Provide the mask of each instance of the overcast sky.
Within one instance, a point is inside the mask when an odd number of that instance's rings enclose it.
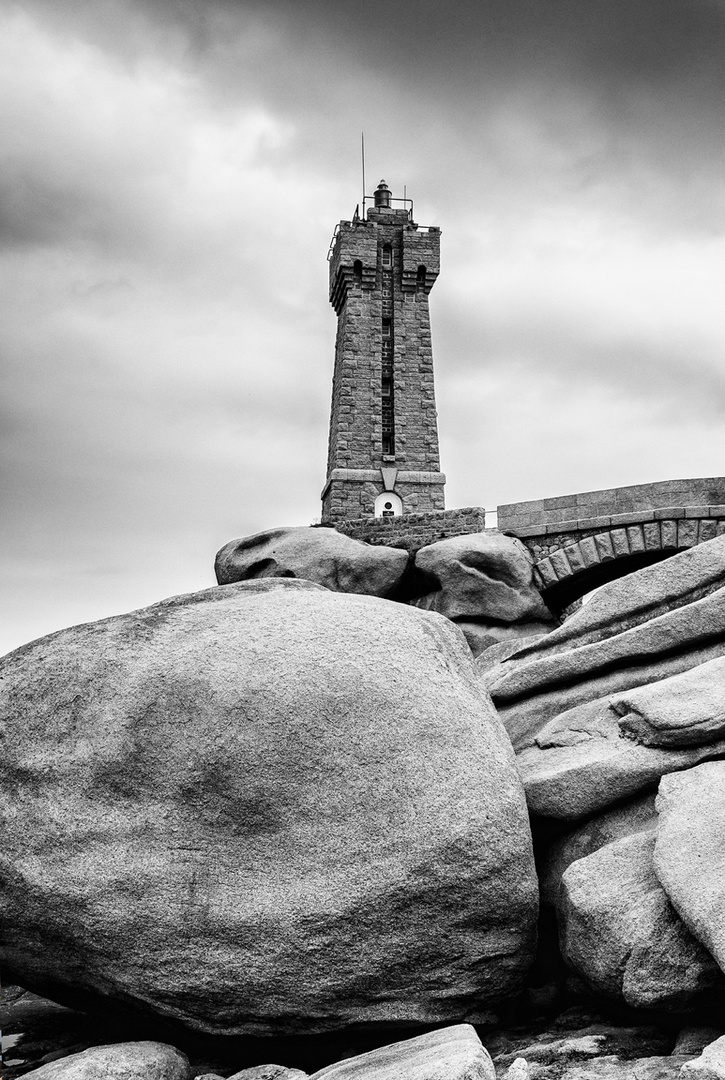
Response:
[[[336,318],[327,300],[327,247],[336,221],[350,217],[360,197],[360,131],[365,130],[369,189],[383,176],[396,194],[413,196],[417,221],[442,228],[442,273],[430,298],[441,445],[448,506],[485,505],[647,481],[725,474],[725,0],[367,0],[29,0],[0,7],[0,224],[3,511],[0,652],[56,629],[211,585],[215,550],[236,536],[320,517]]]

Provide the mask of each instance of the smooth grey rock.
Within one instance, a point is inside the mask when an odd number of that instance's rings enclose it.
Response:
[[[686,1007],[706,990],[722,987],[719,971],[709,955],[686,930],[654,877],[650,859],[657,817],[654,807],[654,796],[650,795],[590,819],[571,833],[555,842],[541,862],[542,897],[557,908],[564,955],[595,990],[622,998],[633,1006],[672,1008]]]
[[[437,582],[440,587],[412,602],[418,607],[440,613],[459,624],[475,654],[502,640],[546,634],[558,625],[558,621],[546,606],[533,580],[533,558],[521,541],[492,529],[484,532],[445,539],[418,550],[415,555],[415,568]]]
[[[34,1080],[190,1080],[192,1073],[187,1057],[171,1045],[150,1041],[121,1043],[91,1048],[56,1060],[26,1074]]]
[[[610,706],[619,718],[619,727],[623,735],[647,746],[676,747],[706,744],[725,737],[725,657],[719,657],[680,674],[647,686],[636,688],[624,694],[613,696]]]
[[[389,597],[399,583],[408,563],[408,554],[405,550],[360,542],[328,527],[292,527],[270,530],[229,542],[216,554],[215,571],[218,583],[222,585],[252,579],[277,577],[309,580],[335,591]]]
[[[703,943],[721,967],[725,971],[725,761],[714,761],[702,764],[686,772],[665,777],[661,781],[656,802],[659,819],[653,865],[658,877],[676,909],[693,934]]]
[[[656,826],[655,794],[651,793],[589,818],[581,825],[552,842],[541,856],[539,862],[539,880],[542,900],[554,907],[561,901],[561,880],[564,873],[571,864],[584,858],[603,847],[617,840],[643,832],[651,832]]]
[[[467,1024],[459,1024],[386,1046],[331,1065],[313,1074],[312,1080],[495,1080],[495,1071],[490,1057],[473,1028]]]
[[[483,620],[479,623],[460,621],[455,623],[463,633],[474,656],[480,656],[489,649],[502,643],[516,645],[521,641],[543,636],[551,630],[552,625],[541,622],[530,622],[503,626]]]
[[[607,586],[559,629],[518,651],[483,676],[517,750],[532,744],[538,731],[556,715],[589,702],[668,678],[725,654],[725,562],[721,537],[672,558],[667,573],[652,574],[662,566],[646,568]],[[608,593],[616,584],[615,596],[622,601],[623,589],[631,594],[630,610],[637,609],[631,620],[611,619],[611,598]],[[677,587],[680,592],[673,596],[679,566],[691,588]],[[699,557],[700,566],[694,552],[710,548],[711,544],[716,546]],[[599,613],[587,614],[596,600],[599,604]],[[661,602],[658,606],[656,584],[661,588]],[[685,564],[677,562],[684,554],[690,558]],[[721,561],[716,577],[715,564]]]
[[[569,865],[561,877],[561,890],[557,908],[562,956],[595,991],[622,1000],[631,1007],[677,1010],[692,1006],[708,992],[722,987],[722,974],[699,942],[693,938],[672,907],[655,874],[652,862],[655,834],[653,829],[617,839]]]
[[[516,749],[529,745],[547,721],[565,710],[674,675],[725,654],[725,588],[683,607],[668,612],[611,638],[537,659],[528,655],[523,661],[519,652],[504,662],[487,685]]]
[[[563,957],[595,991],[624,1001],[634,1007],[650,1007],[667,1009],[688,1007],[706,992],[723,986],[720,974],[711,957],[689,933],[670,904],[653,871],[652,854],[657,817],[653,796],[647,796],[586,821],[582,826],[555,842],[540,862],[542,897],[556,908]]]
[[[651,787],[665,774],[689,768],[707,759],[725,754],[725,739],[699,746],[666,749],[640,745],[622,736],[617,715],[610,707],[611,698],[604,698],[564,711],[546,724],[534,737],[533,744],[518,752],[517,761],[525,788],[529,810],[533,815],[576,821],[638,794]]]
[[[523,642],[532,642],[538,640],[542,635],[538,633],[530,636],[508,638],[489,645],[481,651],[477,651],[472,647],[477,659],[477,670],[482,678],[499,665],[510,656],[517,653]]]
[[[699,1057],[684,1064],[681,1071],[682,1080],[725,1080],[725,1036],[722,1036],[706,1046]]]
[[[272,579],[218,587],[41,639],[3,658],[0,708],[9,738],[0,762],[0,940],[4,975],[57,1000],[106,1008],[109,998],[175,1019],[193,1030],[224,1034],[310,1033],[362,1024],[433,1024],[463,1017],[490,1019],[486,1004],[518,991],[532,957],[538,894],[525,801],[509,740],[477,678],[470,652],[453,625],[436,615],[375,598],[334,593],[307,582]]]

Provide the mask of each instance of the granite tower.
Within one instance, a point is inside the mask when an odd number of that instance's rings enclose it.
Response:
[[[330,300],[338,317],[326,484],[322,494],[322,521],[330,523],[376,516],[398,516],[413,512],[443,510],[445,477],[440,470],[428,297],[439,272],[440,228],[418,226],[413,220],[411,200],[394,198],[383,180],[373,195],[373,206],[359,214],[337,226],[330,250]]]

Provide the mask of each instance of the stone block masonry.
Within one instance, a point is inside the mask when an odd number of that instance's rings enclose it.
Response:
[[[712,477],[658,482],[498,506],[498,528],[520,538],[535,559],[535,578],[550,602],[557,606],[565,605],[606,581],[712,539],[725,533],[725,478]]]
[[[330,300],[338,316],[326,483],[322,493],[322,519],[326,524],[372,517],[381,510],[376,501],[385,492],[395,493],[395,513],[417,513],[443,510],[445,477],[440,470],[428,295],[439,273],[440,229],[418,227],[407,210],[391,209],[388,188],[382,183],[376,194],[376,205],[365,217],[339,223],[330,253]]]
[[[371,544],[403,548],[411,552],[442,539],[485,531],[485,510],[479,506],[458,509],[406,514],[398,517],[384,517],[359,519],[336,522],[335,528],[346,535]]]
[[[631,524],[657,518],[700,517],[709,515],[701,509],[725,504],[725,479],[716,477],[682,480],[672,480],[648,484],[630,486],[502,505],[498,507],[498,521],[499,529],[513,532],[521,538],[564,532],[579,532],[585,529],[597,529],[620,523]]]

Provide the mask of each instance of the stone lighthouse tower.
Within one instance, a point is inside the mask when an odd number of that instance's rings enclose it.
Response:
[[[439,272],[440,228],[418,226],[412,219],[412,201],[395,199],[383,180],[374,193],[374,205],[350,221],[341,221],[333,238],[330,255],[330,300],[338,317],[326,483],[322,493],[322,521],[327,522],[443,510],[445,477],[440,470],[428,297]]]

